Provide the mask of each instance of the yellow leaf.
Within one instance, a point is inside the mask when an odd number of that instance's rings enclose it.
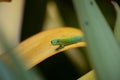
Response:
[[[91,70],[91,71],[81,77],[82,78],[76,79],[79,80],[96,80],[96,78],[94,70]]]
[[[18,45],[15,49],[16,50],[20,53],[16,55],[19,56],[24,63],[25,68],[28,69],[32,68],[33,67],[47,58],[60,52],[71,48],[82,47],[86,46],[85,42],[80,42],[75,44],[69,45],[62,49],[58,51],[54,50],[59,46],[54,46],[51,44],[51,40],[58,38],[65,38],[72,37],[80,35],[83,35],[83,33],[78,29],[66,27],[63,28],[59,28],[47,30],[39,33],[29,38]],[[9,63],[10,60],[6,57],[6,54],[3,54],[1,57],[7,61]]]

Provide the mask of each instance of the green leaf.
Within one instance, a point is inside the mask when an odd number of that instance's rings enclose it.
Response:
[[[120,78],[119,73],[120,75],[120,51],[119,46],[116,41],[112,32],[109,26],[101,12],[96,3],[94,0],[73,0],[74,4],[75,5],[79,20],[79,23],[81,23],[82,28],[85,35],[86,40],[88,45],[88,50],[89,48],[90,53],[89,55],[93,66],[95,69],[96,75],[97,73],[97,78],[100,80],[119,80]]]

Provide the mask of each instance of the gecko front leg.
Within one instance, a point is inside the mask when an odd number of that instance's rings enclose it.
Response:
[[[61,44],[61,46],[60,44],[58,48],[55,49],[58,50],[59,50],[65,47],[65,45]]]

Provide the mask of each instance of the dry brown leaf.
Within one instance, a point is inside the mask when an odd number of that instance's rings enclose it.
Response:
[[[55,54],[60,52],[71,48],[82,47],[86,46],[85,42],[80,42],[75,44],[69,45],[62,49],[58,51],[54,50],[59,46],[54,46],[51,44],[51,40],[59,38],[67,38],[76,36],[81,35],[83,35],[83,33],[78,29],[66,27],[62,28],[58,28],[44,31],[37,34],[29,38],[18,45],[15,49],[16,50],[20,51],[19,52],[19,54],[17,54],[22,60],[24,63],[26,69],[29,69],[33,67],[47,58]],[[5,58],[8,63],[9,61],[9,59],[7,59],[6,54],[4,54],[1,56],[4,60]]]

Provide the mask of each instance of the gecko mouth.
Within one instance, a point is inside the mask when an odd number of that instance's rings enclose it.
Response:
[[[53,44],[53,41],[51,41],[51,44]]]

